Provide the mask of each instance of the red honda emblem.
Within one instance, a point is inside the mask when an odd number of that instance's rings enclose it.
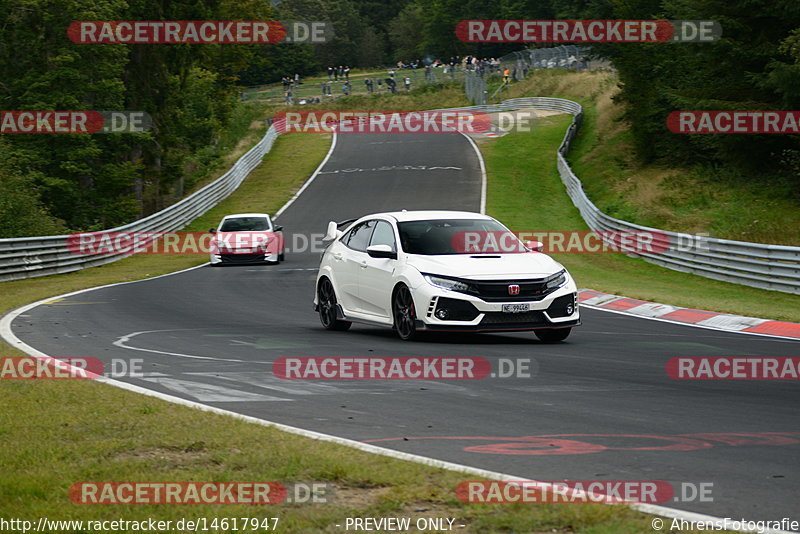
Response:
[[[519,295],[520,291],[520,286],[515,284],[513,284],[508,286],[508,294],[511,295]]]

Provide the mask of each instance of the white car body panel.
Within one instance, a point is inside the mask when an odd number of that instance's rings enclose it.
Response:
[[[368,215],[350,224],[344,232],[336,232],[337,236],[322,255],[316,287],[324,277],[332,282],[342,320],[389,326],[393,324],[392,293],[398,284],[405,284],[411,291],[420,328],[435,330],[461,329],[479,331],[525,330],[576,326],[580,323],[575,282],[563,266],[545,254],[533,251],[517,253],[491,254],[446,254],[436,255],[408,254],[401,247],[397,223],[409,221],[464,219],[494,221],[491,217],[477,213],[446,211],[406,211]],[[467,282],[514,281],[536,283],[564,271],[564,284],[543,297],[526,299],[515,298],[487,300],[478,295],[442,288],[426,280],[425,274],[462,279]],[[396,243],[397,259],[373,258],[367,252],[352,249],[342,242],[358,224],[372,219],[388,221],[392,226]],[[490,317],[513,321],[514,314],[503,312],[505,304],[527,304],[530,312],[543,312],[547,324],[523,325],[512,323],[487,324],[485,318]],[[477,316],[470,320],[444,320],[435,315],[441,298],[452,299],[468,303],[477,311]],[[553,315],[548,310],[559,297],[561,302],[570,302],[571,314]],[[318,297],[315,292],[314,305],[318,305]]]

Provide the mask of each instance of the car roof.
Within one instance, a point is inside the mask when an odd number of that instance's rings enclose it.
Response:
[[[231,218],[248,217],[257,217],[270,218],[270,215],[265,213],[241,213],[239,214],[232,214],[224,216],[223,219],[224,220]]]
[[[441,210],[417,210],[415,211],[403,211],[387,212],[373,215],[381,215],[393,217],[399,222],[445,219],[476,219],[493,220],[489,216],[476,212]]]

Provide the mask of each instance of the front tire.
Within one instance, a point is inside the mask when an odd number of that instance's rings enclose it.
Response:
[[[571,328],[563,328],[559,329],[543,329],[534,331],[537,337],[544,343],[555,343],[563,341],[568,337],[571,331]]]
[[[392,303],[392,306],[395,330],[400,338],[407,341],[412,340],[418,337],[418,332],[416,328],[416,313],[413,298],[408,287],[401,284],[395,292]]]
[[[348,321],[343,321],[338,319],[337,314],[336,298],[334,289],[329,279],[325,278],[320,282],[318,290],[318,307],[321,323],[326,330],[341,331],[346,331],[351,327],[352,323]]]

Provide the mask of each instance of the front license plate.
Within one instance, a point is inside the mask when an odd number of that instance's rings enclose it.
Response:
[[[527,304],[506,304],[502,305],[502,312],[507,313],[520,313],[529,311],[531,305]]]

